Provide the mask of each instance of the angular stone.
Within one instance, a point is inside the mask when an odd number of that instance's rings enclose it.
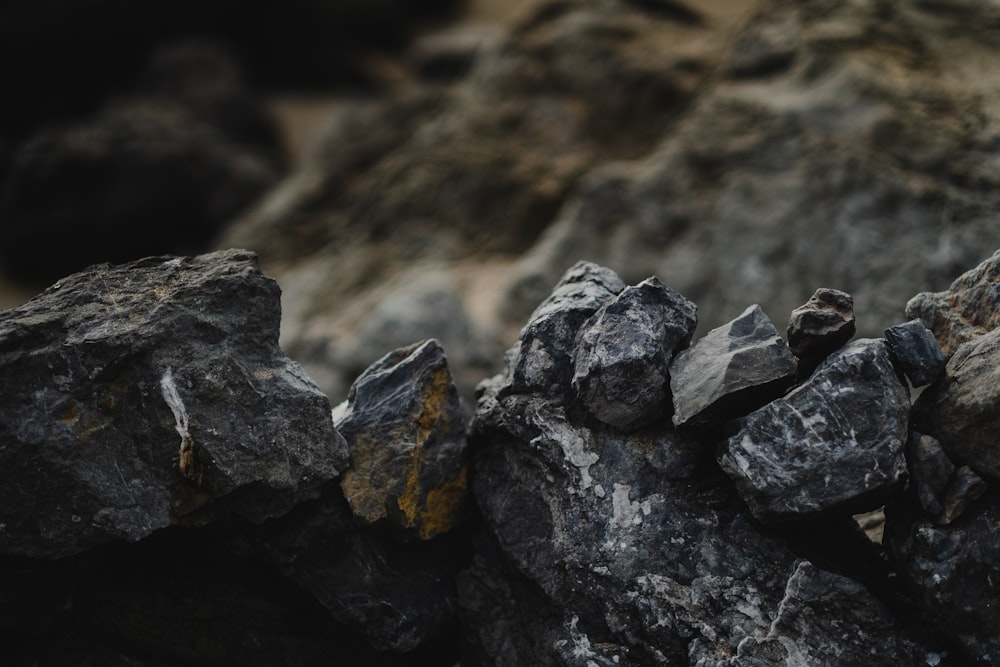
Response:
[[[466,496],[465,420],[443,349],[436,340],[431,339],[389,353],[366,370],[351,387],[348,399],[334,410],[334,422],[348,444],[351,464],[341,477],[341,487],[356,516],[368,525],[386,521],[425,540],[450,530],[461,518]]]
[[[574,354],[574,370],[572,385],[580,401],[597,418],[624,431],[637,429],[661,417],[670,409],[670,391],[669,368],[674,355],[689,344],[697,322],[695,305],[653,277],[633,287],[629,287],[601,307],[580,329]]]
[[[1000,480],[1000,412],[996,407],[1000,402],[1000,330],[995,330],[962,344],[949,360],[943,376],[920,395],[913,407],[913,418],[918,429],[937,438],[950,457],[958,464],[968,464],[979,474],[991,480]]]
[[[908,437],[909,393],[896,376],[883,340],[861,339],[827,359],[802,386],[742,419],[740,430],[721,445],[717,460],[723,469],[735,482],[738,492],[760,520],[778,522],[837,512],[849,514],[876,508],[894,494],[906,478],[904,446]]]
[[[794,382],[797,366],[795,358],[759,305],[752,305],[732,322],[710,331],[693,346],[679,353],[670,368],[670,380],[674,409],[673,421],[675,425],[727,419],[747,414],[781,395]]]
[[[844,345],[855,334],[855,318],[853,310],[853,298],[847,293],[835,289],[821,288],[816,290],[812,296],[806,303],[792,311],[787,329],[788,345],[799,361],[799,377],[806,377],[831,353]]]
[[[513,360],[509,367],[511,375],[510,390],[517,392],[535,389],[549,389],[562,392],[568,388],[573,374],[573,348],[577,332],[583,323],[605,303],[626,288],[626,284],[613,271],[589,262],[578,262],[566,272],[547,298],[535,310],[522,330],[517,345],[508,353]]]
[[[907,459],[910,482],[924,511],[933,516],[941,515],[942,502],[955,469],[954,465],[935,438],[915,432],[911,432],[907,447]]]
[[[0,525],[0,553],[48,557],[68,555],[110,540],[136,540],[170,524],[204,522],[215,511],[231,511],[256,521],[287,512],[297,501],[318,495],[320,485],[337,477],[347,465],[347,447],[331,422],[329,401],[278,346],[279,287],[259,272],[254,254],[235,250],[188,258],[149,258],[121,266],[99,265],[64,279],[19,308],[0,313]]]
[[[969,507],[988,491],[988,484],[968,466],[961,466],[955,472],[949,482],[942,504],[942,509],[937,519],[938,524],[950,524],[962,516]]]
[[[938,378],[944,370],[947,361],[934,335],[927,329],[918,318],[889,328],[884,332],[889,351],[895,363],[906,376],[914,387],[920,387],[929,384]]]
[[[961,345],[1000,326],[1000,250],[976,267],[962,274],[950,285],[949,289],[941,292],[923,292],[911,298],[906,305],[905,311],[907,318],[919,318],[926,327],[932,331],[946,357],[953,355]]]

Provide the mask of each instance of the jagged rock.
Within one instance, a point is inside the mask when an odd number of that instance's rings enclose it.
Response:
[[[991,257],[959,276],[946,291],[933,293],[923,292],[910,299],[906,305],[906,317],[920,319],[926,327],[932,331],[945,355],[950,358],[961,345],[1000,326],[1000,251],[996,251]]]
[[[907,446],[907,459],[910,482],[923,509],[931,516],[939,516],[942,511],[942,501],[948,488],[948,484],[955,471],[955,466],[941,447],[940,443],[933,437],[912,431]]]
[[[996,408],[1000,399],[1000,328],[962,344],[948,362],[944,374],[937,382],[922,393],[914,405],[913,419],[920,430],[937,438],[947,453],[956,463],[970,465],[978,474],[993,480],[1000,480],[1000,413]]]
[[[248,95],[231,54],[217,47],[187,43],[156,55],[143,89],[113,102],[89,116],[41,130],[20,145],[0,193],[0,258],[7,273],[20,279],[48,282],[97,262],[119,262],[166,253],[190,253],[205,249],[224,224],[241,212],[277,180],[284,163],[277,128],[262,106]]]
[[[957,468],[950,482],[942,503],[942,510],[937,523],[950,524],[962,516],[965,511],[983,495],[988,491],[988,484],[968,466],[962,466]]]
[[[787,328],[788,344],[794,354],[799,359],[800,377],[807,377],[827,356],[847,343],[856,331],[853,307],[853,298],[845,292],[827,288],[821,288],[816,290],[812,296],[806,303],[792,311]]]
[[[472,426],[473,490],[484,520],[486,532],[473,565],[459,580],[461,608],[478,625],[465,637],[478,664],[555,665],[590,661],[602,665],[687,664],[761,664],[773,657],[778,664],[805,656],[814,661],[912,662],[916,665],[929,650],[863,587],[805,562],[788,543],[752,520],[712,458],[711,448],[691,435],[662,423],[628,434],[592,418],[566,388],[570,377],[561,375],[562,388],[550,384],[514,391],[512,370],[481,383],[478,410]],[[580,332],[574,300],[550,301],[535,315],[544,321],[558,320],[563,326],[543,328],[532,320],[524,329],[536,333],[532,350],[564,349]],[[877,353],[861,347],[850,357],[867,355],[904,394],[883,351]],[[589,292],[605,292],[599,276],[592,272]],[[533,353],[522,343],[510,363]],[[815,627],[838,627],[835,640]],[[873,381],[873,391],[893,393]],[[863,638],[845,644],[841,636]]]
[[[636,429],[660,418],[669,410],[671,400],[669,367],[675,355],[689,344],[697,322],[695,305],[661,283],[654,277],[625,289],[605,304],[580,328],[573,356],[574,369],[572,385],[580,402],[597,418],[624,431]]]
[[[1000,593],[1000,544],[996,529],[1000,516],[1000,497],[994,488],[966,510],[961,519],[949,525],[941,525],[924,513],[912,499],[904,499],[886,507],[885,544],[897,567],[900,578],[924,615],[953,637],[964,650],[965,660],[958,664],[993,665],[1000,661],[1000,607],[996,602]]]
[[[861,339],[828,358],[803,385],[742,419],[739,430],[725,441],[718,454],[719,463],[732,480],[755,516],[766,521],[789,521],[830,513],[853,513],[876,508],[892,496],[907,478],[904,451],[908,431],[909,395],[895,373],[883,340]]]
[[[938,378],[944,370],[947,361],[936,339],[920,320],[916,319],[902,324],[896,325],[885,330],[885,339],[894,361],[915,388],[929,384]]]
[[[747,414],[783,394],[794,380],[797,367],[795,359],[773,325],[759,305],[753,305],[728,324],[710,331],[690,348],[679,353],[669,372],[674,405],[674,425],[727,419]]]
[[[347,401],[334,409],[334,423],[347,442],[350,455],[350,467],[342,473],[340,485],[355,515],[366,524],[388,522],[424,540],[449,531],[460,521],[466,495],[465,420],[444,352],[439,343],[432,339],[390,352],[366,370],[352,386]]]
[[[517,392],[545,389],[565,392],[574,373],[573,355],[576,332],[599,308],[624,290],[626,286],[614,272],[588,262],[577,262],[565,273],[548,297],[537,307],[529,321],[522,330],[515,348],[508,353],[512,359],[509,368],[511,375],[510,391]]]
[[[45,557],[68,555],[110,540],[137,540],[167,525],[203,522],[215,512],[234,512],[257,521],[286,512],[297,502],[317,495],[321,485],[347,468],[347,445],[331,424],[329,401],[278,346],[279,287],[259,272],[254,254],[235,250],[188,258],[150,258],[121,266],[99,265],[64,279],[24,305],[0,314],[0,463],[6,479],[0,490],[0,553]]]

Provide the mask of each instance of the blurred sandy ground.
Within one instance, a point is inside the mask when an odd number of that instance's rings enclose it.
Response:
[[[332,95],[285,95],[268,100],[268,105],[283,130],[285,145],[293,166],[299,161],[305,147],[339,101],[339,97]],[[535,0],[468,0],[466,9],[459,21],[508,25],[533,4]],[[761,0],[700,0],[689,3],[709,18],[735,30]],[[0,309],[12,308],[23,303],[47,286],[43,285],[25,285],[13,283],[0,274]],[[392,77],[392,63],[374,63],[375,67],[385,68],[387,77]]]

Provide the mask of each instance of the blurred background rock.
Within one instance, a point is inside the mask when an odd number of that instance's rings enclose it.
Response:
[[[699,335],[758,302],[778,326],[820,286],[853,294],[859,336],[874,336],[903,319],[904,304],[917,291],[939,290],[1000,247],[1000,91],[994,79],[1000,59],[1000,7],[976,0],[882,2],[743,0],[524,0],[516,3],[295,1],[275,10],[260,3],[173,3],[161,7],[93,0],[83,3],[8,3],[0,12],[0,46],[7,92],[0,128],[0,257],[9,279],[1,305],[13,305],[55,279],[92,262],[238,246],[255,251],[283,289],[282,344],[337,404],[356,375],[388,350],[431,336],[440,338],[466,399],[477,381],[494,372],[520,326],[570,265],[583,258],[610,267],[632,284],[652,274],[699,305]]]

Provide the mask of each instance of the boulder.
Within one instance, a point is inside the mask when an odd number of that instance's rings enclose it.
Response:
[[[799,359],[800,377],[806,377],[831,353],[846,344],[855,333],[855,317],[853,309],[853,298],[845,292],[827,288],[819,288],[806,303],[792,311],[787,328],[788,343],[793,353]]]
[[[1000,328],[962,344],[952,355],[940,380],[922,393],[914,406],[914,420],[920,430],[937,438],[951,458],[960,464],[968,464],[981,475],[993,480],[1000,480],[1000,448],[997,443],[1000,432],[1000,414],[996,409],[1000,388]]]
[[[63,557],[112,540],[138,540],[168,525],[202,523],[214,514],[231,512],[256,521],[285,513],[300,501],[317,496],[321,486],[348,468],[347,445],[331,423],[329,400],[278,347],[279,287],[260,273],[254,254],[236,250],[186,258],[154,257],[119,266],[99,265],[61,280],[25,305],[0,313],[0,456],[6,480],[0,492],[0,553],[40,557]]]
[[[690,348],[679,353],[670,368],[670,381],[674,406],[673,422],[677,426],[715,421],[721,421],[746,414],[781,396],[794,380],[797,367],[795,359],[773,325],[759,305],[753,305],[728,324],[710,331]]]
[[[735,482],[737,490],[757,518],[770,522],[793,521],[833,514],[847,515],[877,508],[894,495],[906,480],[904,448],[907,441],[910,403],[909,393],[897,377],[883,340],[862,339],[827,358],[804,384],[741,420],[737,431],[723,443],[718,452],[718,463]]]
[[[573,356],[574,369],[572,385],[580,402],[598,419],[625,431],[634,430],[667,415],[671,404],[669,367],[676,353],[688,346],[696,324],[696,306],[652,277],[633,287],[628,287],[602,306],[580,329]]]

